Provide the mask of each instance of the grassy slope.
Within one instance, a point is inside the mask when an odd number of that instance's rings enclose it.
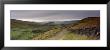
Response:
[[[41,25],[37,23],[31,22],[21,21],[15,20],[11,20],[11,39],[15,40],[13,39],[18,40],[32,40],[32,39],[36,40],[40,39],[38,40],[42,40],[54,37],[55,36],[57,37],[59,35],[56,35],[56,33],[59,34],[60,33],[62,29],[61,30],[60,26],[55,26],[57,25],[53,26],[45,25]],[[100,21],[99,23],[99,17],[88,17],[90,18],[86,18],[80,21],[75,24],[71,24],[66,26],[64,29],[68,31],[65,31],[67,32],[63,31],[64,32],[66,33],[64,35],[60,35],[62,36],[58,39],[71,40],[88,40],[95,39],[95,37],[88,37],[85,35],[80,35],[76,33],[69,31],[70,30],[77,28],[77,29],[82,27],[83,25],[83,27],[87,26],[91,27],[93,25],[99,25]],[[33,30],[37,31],[38,32],[32,32]],[[38,31],[39,29],[41,31]],[[57,29],[52,29],[55,28]],[[54,40],[55,38],[52,39]]]
[[[37,36],[40,37],[42,38],[40,39],[43,39],[48,38],[46,37],[44,38],[45,35],[45,34],[48,35],[46,34],[50,35],[50,33],[49,34],[45,32],[49,32],[51,31],[49,30],[53,30],[53,32],[57,32],[58,29],[56,30],[53,28],[59,28],[61,26],[57,25],[46,25],[48,24],[44,25],[32,22],[29,22],[17,20],[12,19],[11,22],[11,39],[16,40],[30,40]],[[42,36],[40,36],[41,34]],[[52,34],[52,33],[51,32],[51,34]],[[44,34],[44,35],[43,35],[43,34]]]
[[[80,35],[72,32],[68,32],[68,34],[67,32],[63,38],[63,40],[95,40],[96,38],[97,37],[89,36],[89,37],[85,35]]]
[[[74,24],[67,25],[66,27],[69,29],[79,29],[85,27],[91,27],[96,26],[100,26],[100,17],[87,17],[89,18],[85,18]]]
[[[63,29],[63,30],[59,32],[54,36],[46,40],[96,40],[96,37],[90,36],[89,37],[85,35],[80,35],[69,31],[65,29]]]
[[[94,26],[99,27],[100,27],[100,17],[90,17],[83,19],[78,22],[78,23],[67,25],[66,28],[68,30],[72,30],[83,29],[84,27],[88,27],[89,28]],[[74,32],[71,32],[71,31],[65,35],[64,39],[70,40],[68,39],[81,40],[90,40],[97,39],[97,37],[93,36],[89,36],[89,37],[85,35],[80,35]],[[77,37],[77,38],[76,39],[76,37]]]

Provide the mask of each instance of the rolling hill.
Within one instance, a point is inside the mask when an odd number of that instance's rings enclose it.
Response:
[[[96,36],[99,40],[100,34],[100,17],[87,17],[89,18],[85,18],[76,23],[72,24],[66,26],[66,30],[67,29],[78,34],[84,34],[88,36],[94,36],[95,37]]]
[[[36,40],[40,39],[44,39],[42,40],[50,38],[50,39],[54,39],[56,38],[51,38],[52,36],[56,36],[57,39],[64,39],[61,37],[64,37],[65,35],[65,39],[72,39],[76,39],[81,36],[84,35],[87,35],[88,37],[85,38],[91,37],[89,36],[95,37],[98,39],[100,39],[100,17],[87,17],[89,18],[85,18],[81,20],[67,21],[59,21],[45,22],[40,22],[42,23],[38,22],[34,22],[24,21],[13,19],[11,19],[11,39],[14,40],[27,40],[38,39]],[[69,37],[70,37],[70,35],[73,37],[73,36],[77,38],[74,38],[67,38],[66,35]],[[58,36],[62,38],[59,38],[57,36],[55,35],[60,34],[60,36]],[[70,34],[68,33],[72,33]],[[86,36],[82,36],[84,37]],[[77,36],[74,36],[75,35]]]

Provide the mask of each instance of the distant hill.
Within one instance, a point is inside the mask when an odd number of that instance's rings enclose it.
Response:
[[[85,27],[91,27],[100,26],[100,17],[87,17],[89,18],[85,18],[81,20],[67,21],[61,21],[47,22],[34,22],[24,21],[13,19],[11,19],[11,27],[20,27],[29,26],[36,27],[42,25],[50,25],[61,24],[65,24],[63,25],[67,24],[69,24],[65,27],[73,29],[77,29]]]
[[[37,27],[41,25],[41,24],[36,23],[34,22],[22,21],[21,20],[11,19],[11,28],[17,28],[15,27],[20,28],[33,27]]]
[[[19,20],[13,19],[11,19],[12,28],[13,27],[19,25],[19,26],[22,25],[20,26],[25,25],[33,25],[31,26],[36,25],[51,25],[64,24],[69,24],[78,22],[80,20],[68,21],[56,21],[44,22],[32,22]]]
[[[76,23],[80,20],[74,20],[72,21],[59,21],[53,22],[56,24],[67,24]]]
[[[75,20],[73,21],[56,21],[45,23],[47,25],[64,25],[76,23],[80,20]]]
[[[100,17],[88,17],[80,20],[66,21],[55,21],[41,22],[36,22],[24,21],[15,19],[11,19],[11,39],[33,39],[33,37],[38,37],[39,40],[39,36],[42,40],[42,38],[46,39],[43,37],[50,38],[51,36],[55,36],[57,32],[61,32],[60,31],[65,33],[66,32],[61,30],[66,30],[66,31],[69,36],[68,37],[72,36],[71,35],[71,34],[86,35],[89,37],[89,36],[92,37],[90,36],[95,37],[97,38],[95,39],[100,39],[100,35],[99,37],[100,33]],[[72,38],[74,37],[73,35]]]
[[[79,29],[84,28],[95,27],[99,27],[100,25],[100,17],[87,17],[89,18],[85,18],[81,20],[76,23],[73,23],[69,25],[67,25],[68,28],[73,29]]]
[[[100,39],[100,17],[87,17],[89,18],[85,18],[76,23],[71,24],[66,26],[66,29],[70,31],[75,33],[83,35],[82,34],[89,36],[97,37],[97,39]]]

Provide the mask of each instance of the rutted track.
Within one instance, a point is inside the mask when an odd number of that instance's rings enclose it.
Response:
[[[61,31],[62,32],[57,33],[57,35],[51,38],[47,39],[48,40],[63,40],[63,38],[66,34],[67,33],[69,32],[65,29]]]

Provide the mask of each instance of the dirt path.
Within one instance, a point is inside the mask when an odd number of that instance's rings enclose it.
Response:
[[[66,33],[67,33],[69,32],[65,29],[61,31],[62,32],[57,33],[57,35],[51,38],[47,39],[48,40],[62,40]]]

